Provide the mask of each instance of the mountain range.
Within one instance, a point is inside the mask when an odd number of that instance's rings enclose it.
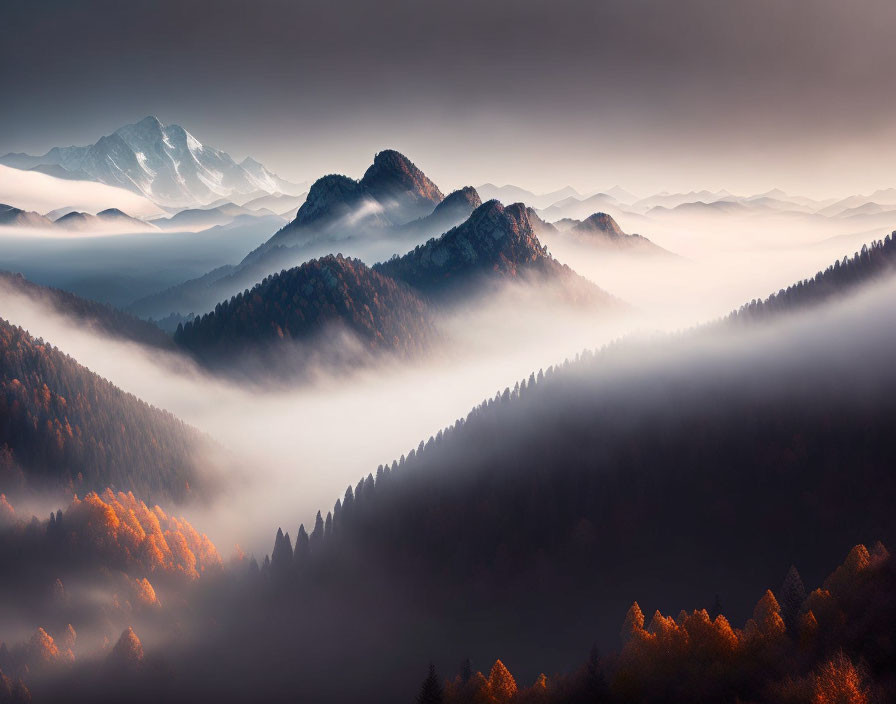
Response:
[[[582,243],[608,251],[623,252],[639,252],[656,255],[673,255],[669,251],[657,245],[642,235],[625,233],[613,217],[606,213],[597,212],[582,221],[566,218],[550,224],[545,223],[542,227],[549,227],[566,237],[571,237]]]
[[[476,208],[466,221],[404,255],[376,265],[375,270],[401,281],[431,296],[470,297],[476,290],[476,284],[491,280],[517,280],[537,283],[548,282],[563,287],[565,297],[574,300],[585,299],[610,303],[611,297],[552,258],[538,239],[531,217],[532,211],[521,203],[505,206],[493,199]]]
[[[388,257],[443,233],[468,218],[482,202],[474,188],[466,187],[444,196],[435,184],[407,158],[395,151],[386,150],[376,155],[373,163],[360,181],[341,175],[327,175],[315,181],[294,219],[236,264],[221,267],[202,276],[134,302],[128,309],[139,316],[160,318],[173,313],[181,314],[209,312],[217,303],[253,286],[270,274],[294,267],[313,258],[336,252],[345,254],[379,252]]]
[[[95,181],[124,188],[145,196],[157,204],[179,207],[211,202],[220,197],[260,192],[295,195],[302,191],[301,186],[287,182],[267,170],[263,165],[248,157],[238,164],[228,153],[203,144],[181,126],[174,124],[166,125],[153,115],[136,123],[127,125],[87,146],[55,147],[40,156],[12,152],[0,158],[0,164],[20,169],[36,169],[58,177],[69,178],[83,174]]]
[[[177,327],[174,341],[203,361],[217,366],[222,360],[231,364],[242,357],[240,368],[255,367],[254,371],[281,376],[284,365],[273,366],[272,354],[286,359],[286,372],[307,365],[307,355],[297,355],[288,343],[302,342],[336,329],[348,330],[369,351],[387,351],[405,356],[426,350],[438,336],[434,331],[438,309],[462,300],[476,299],[502,283],[515,282],[543,286],[565,302],[605,309],[618,308],[620,302],[551,257],[536,236],[528,209],[520,203],[505,207],[495,200],[477,207],[464,222],[401,257],[369,267],[360,261],[330,255],[265,278],[253,288],[215,306],[215,310]]]
[[[64,230],[71,232],[96,233],[112,232],[117,233],[130,233],[156,231],[160,229],[154,224],[128,215],[118,208],[110,208],[100,211],[95,215],[67,208],[58,213],[53,212],[43,215],[33,211],[27,211],[5,204],[0,204],[0,226],[10,226],[29,229]]]

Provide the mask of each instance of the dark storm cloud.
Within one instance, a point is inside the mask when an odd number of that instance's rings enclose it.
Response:
[[[0,48],[0,77],[9,92],[0,117],[0,151],[41,151],[56,144],[83,143],[150,112],[185,125],[205,141],[240,155],[251,153],[291,177],[312,177],[323,171],[362,169],[374,150],[390,144],[404,150],[448,185],[485,178],[527,180],[537,187],[569,180],[586,186],[620,180],[649,187],[646,168],[673,187],[698,178],[713,180],[770,170],[785,180],[824,155],[832,169],[844,149],[853,160],[883,156],[869,140],[886,136],[896,97],[892,68],[896,53],[891,37],[896,7],[886,0],[847,3],[827,1],[675,2],[475,2],[337,1],[37,2],[6,0],[3,12],[6,28]]]

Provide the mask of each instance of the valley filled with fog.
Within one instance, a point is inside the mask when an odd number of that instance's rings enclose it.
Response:
[[[612,313],[560,308],[537,287],[508,283],[484,299],[448,311],[438,323],[446,345],[409,365],[384,357],[355,369],[314,369],[308,380],[284,387],[245,385],[213,374],[176,352],[159,353],[135,344],[105,337],[11,291],[5,297],[3,318],[52,344],[119,387],[175,415],[209,435],[234,455],[221,495],[202,506],[186,506],[182,511],[227,551],[235,545],[261,556],[267,550],[271,525],[291,526],[311,519],[317,509],[332,502],[346,486],[382,462],[390,462],[469,411],[474,405],[533,373],[624,337],[683,330],[720,318],[751,299],[760,298],[814,274],[836,259],[852,254],[851,245],[883,234],[882,228],[853,232],[850,225],[752,213],[653,217],[623,211],[616,216],[624,231],[640,232],[670,252],[662,257],[600,247],[557,231],[540,236],[553,256],[620,300],[626,307]],[[9,230],[1,254],[3,268],[25,271],[31,279],[124,306],[148,290],[151,281],[158,290],[239,259],[267,238],[238,230],[231,237],[213,228],[202,233],[126,235],[65,241],[37,236],[20,227]],[[314,244],[306,253],[309,257],[337,250],[371,264],[390,258],[395,242],[359,237]],[[110,271],[128,283],[120,294],[105,278]],[[349,338],[321,344],[350,345]],[[306,356],[309,350],[297,349],[292,354]]]
[[[418,664],[498,660],[487,677],[467,666],[444,686],[454,701],[622,701],[660,696],[667,670],[650,670],[657,633],[721,648],[739,663],[690,688],[764,696],[811,661],[814,687],[855,608],[853,581],[877,599],[892,577],[884,542],[896,539],[889,522],[892,392],[896,190],[820,200],[775,190],[750,196],[708,191],[635,195],[620,187],[583,193],[569,186],[547,193],[488,183],[443,191],[410,157],[391,149],[377,151],[364,172],[290,183],[248,156],[242,161],[151,115],[86,145],[0,156],[0,266],[0,557],[12,566],[0,613],[0,683],[18,703],[30,691],[52,700],[78,680],[77,697],[251,700],[259,691],[279,701],[300,687],[314,701],[355,701],[372,687],[389,699],[412,694]],[[778,602],[761,593],[798,560],[807,583],[826,585],[821,597],[789,573]],[[683,603],[693,614],[646,623],[637,601],[671,613]],[[739,679],[772,653],[783,669]],[[514,681],[500,657],[533,687],[500,694]],[[852,648],[882,673],[887,657]],[[224,666],[236,680],[228,688],[213,676]],[[334,683],[332,673],[348,661],[352,676]],[[724,593],[726,616],[709,599]],[[281,668],[284,652],[302,663]],[[387,659],[378,645],[390,633]]]

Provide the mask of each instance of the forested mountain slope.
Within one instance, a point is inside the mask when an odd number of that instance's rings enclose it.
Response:
[[[282,343],[307,341],[331,328],[347,330],[359,339],[367,352],[389,351],[408,356],[419,353],[434,336],[426,304],[407,287],[372,270],[360,261],[336,256],[328,256],[266,278],[250,291],[218,305],[214,311],[178,328],[174,341],[205,361],[214,362],[253,352],[263,353]],[[295,367],[307,360],[297,358]]]
[[[692,333],[645,341],[628,340],[526,379],[348,490],[328,515],[319,514],[310,530],[279,531],[255,585],[239,596],[240,610],[224,628],[232,642],[262,643],[251,651],[213,648],[188,662],[191,682],[208,682],[225,661],[239,683],[231,694],[286,690],[299,684],[319,701],[359,700],[373,690],[384,700],[413,696],[406,674],[427,660],[453,665],[469,655],[478,664],[499,657],[525,681],[574,666],[595,641],[607,650],[618,645],[619,624],[634,599],[647,611],[709,608],[718,594],[731,620],[745,623],[760,595],[796,562],[807,583],[821,583],[831,561],[857,544],[896,540],[890,509],[896,498],[896,450],[891,430],[896,419],[896,370],[889,359],[894,340],[891,285],[820,312],[781,322],[775,328],[708,328]],[[316,675],[351,661],[352,677],[340,682]],[[390,632],[388,657],[383,655],[381,634]],[[279,666],[284,651],[290,651],[290,667]],[[816,343],[837,334],[836,346]]]
[[[114,386],[50,345],[30,336],[27,332],[0,319],[0,462],[2,466],[0,492],[25,488],[66,488],[78,492],[112,488],[135,491],[148,501],[156,497],[184,498],[202,490],[199,453],[208,446],[206,438],[168,413],[155,408]]]
[[[896,232],[884,238],[863,246],[860,252],[856,252],[851,259],[845,256],[811,278],[796,283],[762,300],[753,300],[732,313],[729,317],[732,321],[743,322],[766,319],[777,314],[797,311],[849,293],[862,286],[889,275],[896,269]]]
[[[489,201],[476,209],[466,221],[437,238],[432,239],[407,254],[376,265],[375,270],[405,283],[431,297],[455,296],[468,297],[476,293],[478,284],[495,280],[553,284],[570,298],[610,304],[614,302],[610,296],[551,257],[536,235],[528,209],[521,203],[504,206],[497,201]]]
[[[0,272],[0,291],[4,290],[24,296],[40,304],[49,306],[61,316],[80,326],[84,326],[97,333],[161,349],[176,350],[175,346],[170,337],[153,323],[145,321],[107,305],[86,299],[65,291],[32,283],[20,274]]]

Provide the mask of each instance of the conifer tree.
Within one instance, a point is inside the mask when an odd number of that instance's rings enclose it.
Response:
[[[800,613],[807,594],[802,580],[795,566],[791,566],[785,578],[781,588],[779,601],[781,612],[781,616],[785,624],[788,633],[792,635],[796,633]]]
[[[442,704],[444,700],[443,690],[437,674],[434,665],[430,663],[429,670],[416,700],[417,704]]]

